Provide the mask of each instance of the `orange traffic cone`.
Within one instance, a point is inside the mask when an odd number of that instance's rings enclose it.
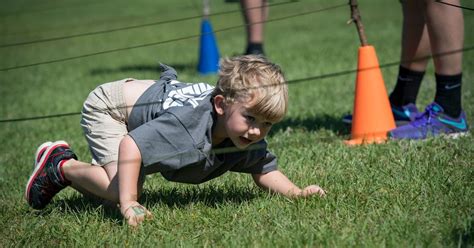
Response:
[[[346,144],[355,145],[373,143],[380,143],[387,140],[387,132],[396,127],[388,98],[375,50],[374,46],[361,46],[358,52],[358,70],[357,74],[355,95],[352,124],[351,139],[345,142]]]

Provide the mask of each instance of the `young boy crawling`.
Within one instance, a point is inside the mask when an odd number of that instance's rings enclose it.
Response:
[[[249,173],[258,186],[289,197],[317,195],[325,196],[324,190],[315,184],[301,189],[278,170],[276,157],[267,150],[267,144],[264,139],[273,125],[283,119],[287,109],[288,95],[286,83],[280,67],[260,56],[248,55],[221,60],[219,78],[215,88],[204,83],[190,84],[177,81],[176,70],[162,64],[162,74],[159,81],[126,79],[101,85],[91,92],[84,104],[81,123],[93,157],[92,164],[79,161],[67,142],[61,141],[44,143],[37,150],[35,157],[35,168],[27,183],[25,196],[30,206],[36,209],[43,209],[56,193],[69,185],[85,194],[91,194],[112,202],[119,204],[121,213],[131,226],[135,226],[152,215],[138,200],[146,174],[159,172],[169,181],[198,184],[219,176],[228,171]]]

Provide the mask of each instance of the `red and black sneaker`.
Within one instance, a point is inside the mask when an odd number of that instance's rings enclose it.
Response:
[[[77,159],[77,157],[66,142],[62,141],[58,141],[53,143],[47,142],[41,145],[37,150],[35,157],[35,168],[27,183],[26,188],[25,197],[29,205],[35,209],[43,209],[59,191],[71,184],[64,176],[61,171],[61,167],[63,163],[72,158]]]

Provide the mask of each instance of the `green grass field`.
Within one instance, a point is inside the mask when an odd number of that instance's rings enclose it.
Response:
[[[346,74],[290,84],[290,102],[289,113],[282,123],[275,126],[268,138],[271,150],[279,156],[280,169],[299,185],[319,184],[328,191],[328,197],[291,200],[259,190],[248,175],[230,173],[207,183],[196,186],[167,182],[159,174],[148,176],[141,202],[154,213],[154,219],[145,223],[137,230],[129,229],[117,210],[104,207],[69,188],[57,195],[44,211],[32,211],[23,198],[25,184],[32,170],[33,157],[37,146],[47,140],[67,140],[82,160],[89,162],[91,158],[79,124],[80,115],[24,121],[0,123],[0,247],[133,246],[168,247],[333,247],[346,246],[393,247],[418,246],[441,247],[473,246],[474,192],[474,161],[473,135],[454,140],[432,139],[420,142],[389,142],[385,144],[348,147],[342,142],[350,137],[350,128],[339,120],[353,109],[355,74],[359,41],[354,25],[346,25],[350,13],[349,6],[301,15],[311,11],[342,4],[348,1],[319,1],[303,0],[270,8],[270,19],[282,19],[267,23],[265,48],[269,58],[282,66],[289,80],[302,79],[346,71]],[[157,79],[159,75],[156,64],[163,62],[175,67],[181,80],[191,82],[216,82],[216,75],[202,76],[196,72],[200,18],[59,40],[12,46],[5,45],[115,29],[200,15],[200,1],[109,0],[105,1],[80,0],[4,0],[0,12],[0,115],[2,120],[80,112],[84,98],[99,84],[124,78]],[[369,43],[375,46],[380,64],[399,62],[401,13],[399,1],[360,0],[359,4]],[[242,16],[237,1],[212,1],[212,12],[236,11],[210,17],[214,30],[239,27],[215,33],[222,56],[231,56],[243,53],[245,39]],[[474,124],[474,61],[473,50],[464,52],[463,91],[463,105],[470,123]],[[433,66],[431,62],[416,104],[422,108],[433,100],[435,88]],[[473,47],[474,12],[465,10],[465,47]],[[395,65],[381,68],[388,92],[393,88],[399,67]],[[184,37],[192,38],[155,44]]]

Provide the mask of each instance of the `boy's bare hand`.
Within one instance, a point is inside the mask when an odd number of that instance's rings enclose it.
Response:
[[[142,222],[146,219],[151,219],[153,216],[151,212],[137,202],[133,202],[135,203],[128,204],[125,208],[121,208],[121,210],[122,214],[127,221],[130,226],[136,227]]]
[[[326,194],[326,193],[322,188],[317,185],[312,185],[305,187],[301,192],[300,196],[305,197],[306,197],[318,194],[320,197],[324,197]]]

